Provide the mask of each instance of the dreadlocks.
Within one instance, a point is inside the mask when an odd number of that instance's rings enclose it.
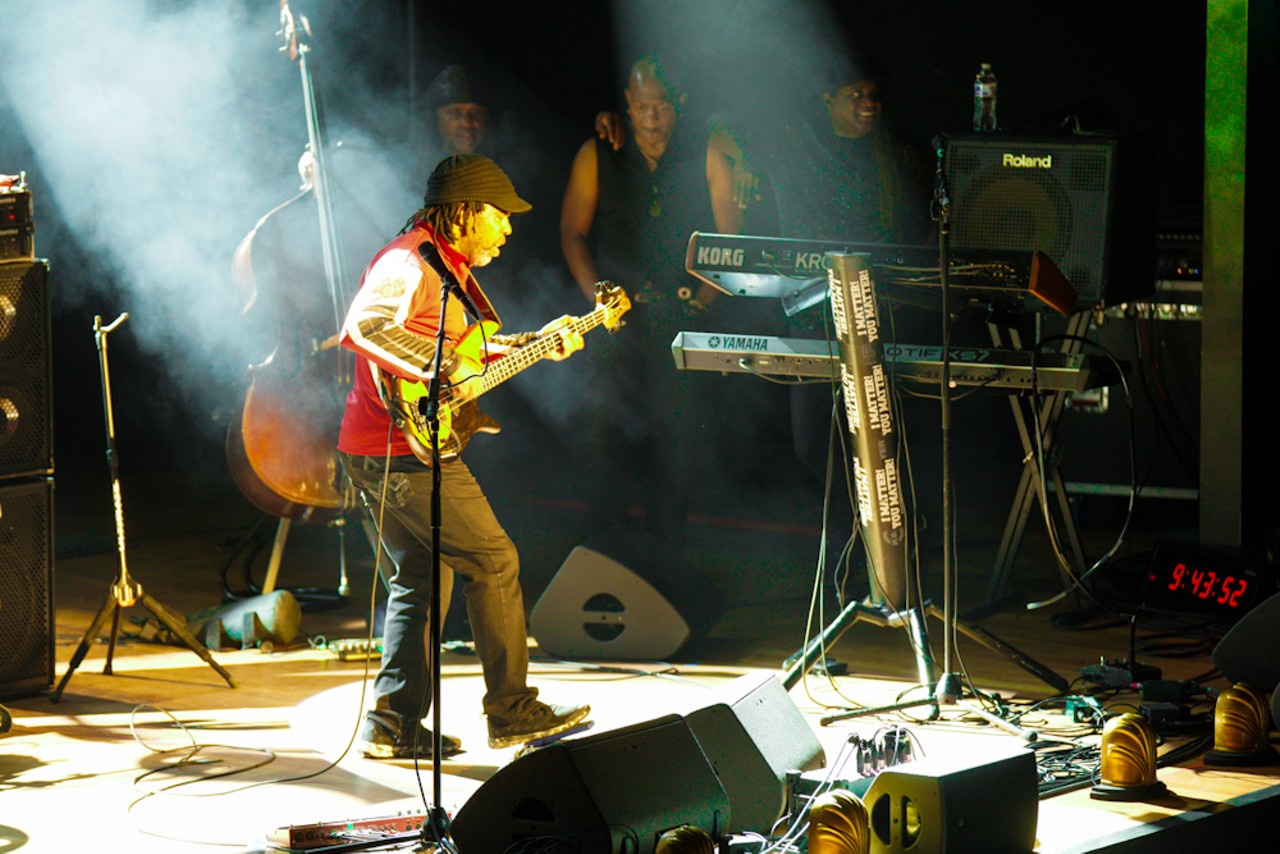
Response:
[[[485,202],[467,201],[421,207],[408,218],[400,233],[406,233],[417,221],[426,222],[444,241],[451,242],[469,233],[470,219],[484,209]]]

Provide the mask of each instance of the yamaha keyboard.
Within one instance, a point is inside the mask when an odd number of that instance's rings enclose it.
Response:
[[[839,378],[840,358],[836,341],[684,331],[677,334],[671,345],[677,369],[745,373],[786,378]],[[950,374],[952,385],[1046,391],[1080,391],[1109,386],[1119,381],[1120,375],[1111,361],[1086,354],[957,347],[951,349]],[[895,379],[937,384],[942,380],[942,348],[937,346],[884,345],[884,361]]]
[[[874,244],[718,234],[693,232],[686,253],[686,271],[730,296],[774,297],[782,299],[788,315],[825,299],[827,282],[826,258],[827,254],[868,254],[879,294],[904,303],[940,307],[941,279],[937,247],[914,245]],[[1045,253],[1024,251],[951,250],[948,262],[948,286],[957,307],[962,303],[1020,311],[1053,311],[1065,315],[1075,310],[1076,291]]]

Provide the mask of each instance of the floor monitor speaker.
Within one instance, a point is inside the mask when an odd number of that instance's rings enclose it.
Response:
[[[864,797],[871,824],[871,852],[1028,852],[1034,849],[1038,806],[1038,787],[1035,754],[1028,749],[985,759],[926,759],[890,767],[880,772]]]
[[[0,483],[0,697],[39,692],[52,686],[54,674],[53,525],[53,480]]]
[[[47,263],[43,261],[0,262],[0,478],[51,474],[53,470],[50,331],[51,327]]]
[[[474,792],[458,812],[451,829],[460,854],[549,849],[559,840],[566,851],[653,853],[661,832],[688,823],[716,836],[723,835],[730,818],[728,796],[685,719],[673,713],[642,724],[551,744],[524,755],[502,768]]]
[[[627,526],[618,526],[573,549],[535,605],[530,616],[530,631],[544,652],[555,657],[624,660],[666,660],[692,639],[708,632],[724,614],[723,600],[718,590],[693,565],[653,536]]]
[[[1242,682],[1267,693],[1280,685],[1280,645],[1275,641],[1280,634],[1280,593],[1275,593],[1256,606],[1225,633],[1212,652],[1212,658],[1216,666],[1231,683]]]
[[[786,774],[792,770],[807,771],[825,767],[825,753],[815,734],[779,680],[768,673],[752,673],[740,677],[717,689],[711,699],[687,714],[686,718],[704,752],[719,776],[729,797],[732,833],[753,832],[768,836],[787,804]]]
[[[1276,722],[1280,722],[1280,683],[1278,683],[1271,696],[1271,710],[1272,720],[1271,725],[1273,729],[1280,725]]]

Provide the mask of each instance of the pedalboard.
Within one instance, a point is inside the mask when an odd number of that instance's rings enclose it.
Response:
[[[381,839],[390,842],[421,831],[426,817],[423,812],[407,812],[379,817],[314,823],[277,828],[267,835],[267,840],[272,847],[291,851],[320,849],[360,842],[371,842]]]
[[[1084,680],[1108,688],[1131,688],[1140,683],[1161,678],[1161,671],[1155,667],[1139,663],[1131,666],[1124,659],[1082,667],[1080,675]]]

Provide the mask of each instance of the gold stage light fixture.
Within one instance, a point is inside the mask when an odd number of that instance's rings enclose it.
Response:
[[[1250,766],[1280,763],[1280,755],[1269,741],[1271,723],[1267,697],[1260,691],[1245,683],[1240,682],[1223,691],[1216,702],[1214,714],[1214,747],[1206,753],[1205,764],[1212,766]]]
[[[1153,799],[1168,794],[1167,786],[1156,779],[1155,733],[1146,718],[1136,713],[1124,713],[1110,718],[1104,726],[1101,747],[1101,781],[1093,786],[1090,796],[1096,799],[1124,801],[1140,801]]]

